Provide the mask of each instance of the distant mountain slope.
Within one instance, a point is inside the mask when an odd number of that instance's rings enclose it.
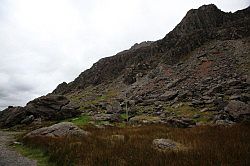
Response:
[[[214,5],[204,5],[197,9],[190,10],[179,24],[169,33],[162,39],[155,42],[149,43],[140,47],[132,48],[129,50],[124,51],[114,56],[101,59],[89,69],[83,72],[72,82],[68,84],[64,83],[60,84],[53,92],[55,94],[66,94],[76,90],[83,89],[91,85],[97,85],[103,83],[112,81],[122,75],[125,77],[125,83],[130,84],[134,82],[135,78],[129,79],[131,78],[126,79],[127,70],[138,63],[147,64],[143,70],[146,74],[150,70],[156,67],[159,63],[172,64],[178,63],[180,59],[186,56],[191,51],[209,41],[214,40],[224,40],[237,39],[249,36],[250,34],[250,16],[250,8],[245,9],[234,13],[226,13],[220,10]],[[135,72],[133,76],[135,76]]]

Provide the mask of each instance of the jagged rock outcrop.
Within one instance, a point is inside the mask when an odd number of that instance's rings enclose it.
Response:
[[[71,117],[73,117],[80,114],[80,112],[76,109],[80,107],[70,104],[70,102],[65,96],[57,95],[50,95],[48,96],[43,96],[33,100],[34,101],[30,101],[25,107],[25,108],[29,114],[31,114],[35,116],[36,118],[40,117],[45,120],[54,120],[63,119]]]
[[[32,101],[31,101],[24,107],[10,107],[1,112],[0,117],[0,126],[7,127],[11,127],[20,124],[28,124],[32,123],[35,119],[48,120],[59,120],[74,117],[80,114],[81,113],[77,110],[79,107],[72,104],[70,102],[65,96],[57,95],[50,95],[48,96],[44,96],[37,98]]]
[[[9,127],[14,126],[18,124],[21,124],[22,120],[24,120],[26,118],[27,114],[26,110],[24,109],[26,108],[20,107],[8,107],[8,108],[4,110],[1,112],[0,113],[0,126],[4,126]]]

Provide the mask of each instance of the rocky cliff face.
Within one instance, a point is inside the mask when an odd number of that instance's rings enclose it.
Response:
[[[210,122],[220,124],[232,124],[230,123],[249,119],[249,89],[250,23],[250,7],[234,13],[226,13],[220,10],[214,5],[204,5],[197,9],[190,10],[179,24],[169,33],[163,39],[153,42],[145,42],[137,44],[130,49],[119,53],[114,56],[102,59],[95,64],[89,69],[80,74],[74,81],[68,84],[64,83],[60,85],[54,90],[53,94],[63,94],[69,97],[71,101],[80,106],[80,110],[91,115],[102,113],[124,113],[127,106],[131,117],[136,116],[140,117],[130,118],[139,120],[142,115],[141,121],[147,121],[144,116],[156,116],[157,122],[170,123],[179,126],[187,126],[194,123],[189,120],[200,122]]]
[[[91,85],[96,85],[110,82],[122,75],[124,75],[126,83],[130,84],[134,82],[136,78],[131,78],[131,80],[126,80],[127,74],[130,77],[135,77],[137,73],[127,73],[139,63],[148,65],[142,69],[146,73],[150,70],[156,67],[159,63],[163,63],[172,65],[178,63],[182,57],[186,57],[188,53],[204,44],[205,43],[212,40],[232,40],[246,37],[250,35],[250,30],[249,19],[250,8],[245,9],[234,13],[226,13],[220,10],[214,5],[205,5],[197,9],[190,10],[179,24],[161,40],[154,42],[144,42],[144,44],[139,47],[133,47],[129,50],[124,51],[114,56],[101,59],[90,68],[82,73],[72,82],[68,84],[64,83],[59,85],[54,91],[55,94],[66,94],[76,90],[82,89],[82,90]]]

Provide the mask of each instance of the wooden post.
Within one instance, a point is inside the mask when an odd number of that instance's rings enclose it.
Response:
[[[127,104],[128,106],[128,101],[126,101],[126,113],[127,123],[128,121],[128,107]]]

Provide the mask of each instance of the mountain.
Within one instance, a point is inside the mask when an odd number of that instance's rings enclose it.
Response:
[[[184,57],[194,49],[199,47],[205,43],[212,40],[225,40],[236,39],[249,36],[249,8],[233,13],[226,13],[220,10],[214,5],[205,5],[197,9],[190,10],[179,24],[169,33],[162,39],[155,42],[151,42],[147,44],[142,43],[140,47],[132,48],[129,50],[124,51],[114,56],[101,59],[90,68],[82,73],[72,82],[68,84],[64,83],[60,84],[54,91],[55,94],[64,94],[76,89],[83,89],[91,85],[96,85],[114,80],[120,76],[127,73],[126,70],[138,64],[147,64],[149,68],[143,69],[146,72],[156,67],[160,63],[172,65],[177,63]],[[130,84],[135,81],[135,79],[124,81]]]
[[[100,60],[89,69],[83,72],[73,81],[69,83],[61,83],[52,93],[29,102],[24,108],[24,113],[20,119],[15,123],[18,124],[27,116],[34,116],[34,119],[41,118],[47,120],[54,119],[58,114],[43,114],[47,111],[44,107],[57,112],[61,110],[65,112],[60,119],[71,117],[82,113],[90,115],[94,119],[119,120],[119,116],[128,111],[129,113],[130,122],[142,123],[166,123],[178,126],[186,126],[203,123],[229,124],[246,120],[249,120],[250,111],[249,102],[250,78],[249,80],[250,54],[250,7],[233,13],[227,13],[220,10],[214,5],[204,5],[197,9],[190,10],[178,25],[162,39],[154,42],[148,41],[136,44],[129,49],[121,52],[113,56],[104,58]],[[2,113],[0,115],[0,123],[4,124],[7,116]],[[17,108],[8,108],[3,112],[15,112]],[[61,104],[61,99],[68,101],[64,104]],[[60,107],[54,108],[53,103]],[[60,109],[67,105],[67,109]],[[46,115],[53,116],[46,119]],[[73,111],[72,115],[69,110]]]

